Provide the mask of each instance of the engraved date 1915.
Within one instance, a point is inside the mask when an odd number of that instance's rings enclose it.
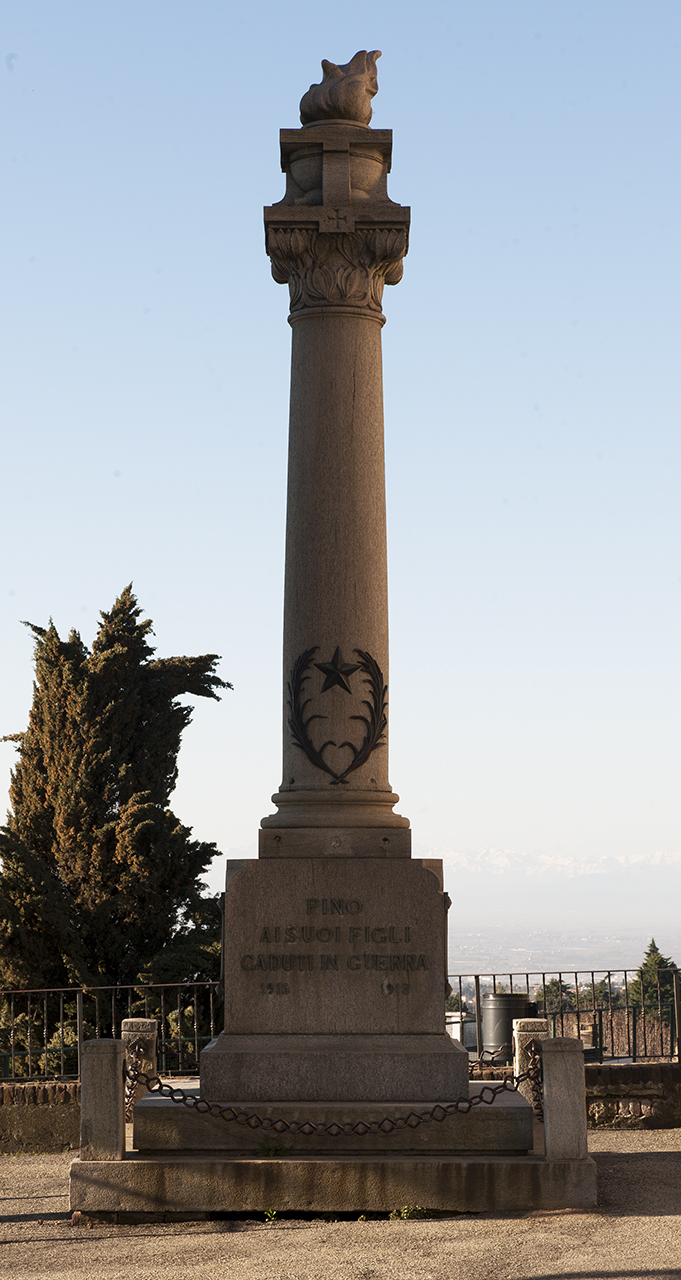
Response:
[[[289,994],[289,985],[286,983],[261,983],[260,985],[261,995],[270,996],[283,996]]]

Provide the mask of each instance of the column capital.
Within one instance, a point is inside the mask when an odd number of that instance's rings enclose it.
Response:
[[[392,130],[373,130],[359,124],[315,123],[296,130],[281,130],[281,164],[287,178],[286,194],[280,203],[265,208],[266,251],[271,260],[273,279],[289,285],[292,316],[311,308],[353,308],[380,316],[384,284],[397,284],[402,276],[402,261],[408,250],[409,209],[390,200],[386,192],[392,147]]]

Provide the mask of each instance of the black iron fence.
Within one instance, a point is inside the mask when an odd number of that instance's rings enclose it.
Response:
[[[470,1051],[478,1053],[486,1047],[484,1019],[485,995],[525,995],[530,1015],[547,1018],[551,1035],[583,1040],[587,1061],[636,1061],[648,1059],[671,1059],[679,1056],[679,1027],[681,1023],[681,975],[675,967],[649,972],[643,968],[636,970],[559,971],[499,974],[449,974],[452,994],[447,1002],[450,1030]]]
[[[0,992],[0,1080],[79,1079],[82,1044],[86,1039],[119,1037],[123,1020],[132,1016],[158,1019],[158,1067],[164,1077],[197,1073],[200,1053],[220,1029],[222,1006],[217,981],[188,983],[7,991]],[[448,1001],[449,1030],[475,1055],[486,1049],[484,1029],[484,995],[524,994],[530,1006],[536,1005],[536,1015],[547,1018],[551,1035],[580,1038],[591,1061],[635,1061],[647,1059],[670,1059],[679,1055],[679,1027],[681,1023],[681,987],[679,970],[663,968],[650,976],[644,969],[529,973],[449,975],[452,993]]]
[[[84,1040],[119,1037],[123,1019],[137,1017],[156,1018],[159,1024],[158,1047],[159,1069],[164,1076],[197,1073],[200,1053],[220,1029],[218,982],[195,983],[4,991],[0,993],[0,1080],[76,1079],[80,1077],[81,1048]]]

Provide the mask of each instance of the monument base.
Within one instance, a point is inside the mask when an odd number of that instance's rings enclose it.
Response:
[[[248,1103],[271,1101],[274,1092],[281,1102],[313,1101],[401,1102],[404,1098],[424,1103],[433,1098],[451,1101],[468,1095],[468,1053],[445,1032],[440,1034],[332,1035],[220,1034],[201,1054],[201,1096],[211,1102],[235,1098]]]
[[[124,1214],[201,1217],[214,1212],[256,1213],[274,1209],[279,1212],[388,1212],[406,1205],[421,1205],[432,1211],[445,1213],[492,1212],[496,1215],[532,1210],[591,1209],[596,1205],[596,1164],[591,1158],[553,1161],[531,1156],[516,1158],[491,1157],[451,1158],[427,1157],[309,1157],[302,1159],[139,1158],[135,1152],[120,1162],[74,1160],[70,1169],[70,1210],[95,1215]]]
[[[596,1166],[587,1153],[583,1068],[580,1042],[557,1039],[544,1042],[544,1130],[536,1124],[531,1154],[521,1154],[531,1140],[530,1105],[518,1095],[502,1091],[487,1105],[400,1131],[333,1138],[311,1135],[304,1140],[318,1145],[320,1151],[295,1145],[304,1135],[281,1134],[249,1125],[248,1116],[289,1120],[377,1120],[431,1107],[418,1102],[315,1101],[243,1105],[245,1123],[210,1117],[199,1110],[151,1096],[137,1104],[132,1132],[139,1149],[125,1149],[122,1041],[85,1041],[83,1066],[81,1156],[70,1168],[71,1209],[90,1215],[120,1214],[201,1217],[211,1213],[295,1212],[388,1212],[406,1205],[419,1205],[436,1212],[518,1212],[541,1209],[593,1208],[596,1201]],[[485,1097],[488,1083],[471,1082],[470,1091]],[[338,1143],[352,1144],[356,1140],[369,1148],[343,1149]],[[251,1151],[238,1152],[236,1142],[252,1143]]]

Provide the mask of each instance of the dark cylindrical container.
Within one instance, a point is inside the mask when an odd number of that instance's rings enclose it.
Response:
[[[483,1050],[495,1053],[507,1045],[506,1052],[495,1059],[497,1064],[509,1064],[513,1061],[512,1039],[513,1029],[512,1024],[514,1019],[532,1016],[535,1008],[524,993],[511,993],[499,992],[482,995],[482,1006]]]

